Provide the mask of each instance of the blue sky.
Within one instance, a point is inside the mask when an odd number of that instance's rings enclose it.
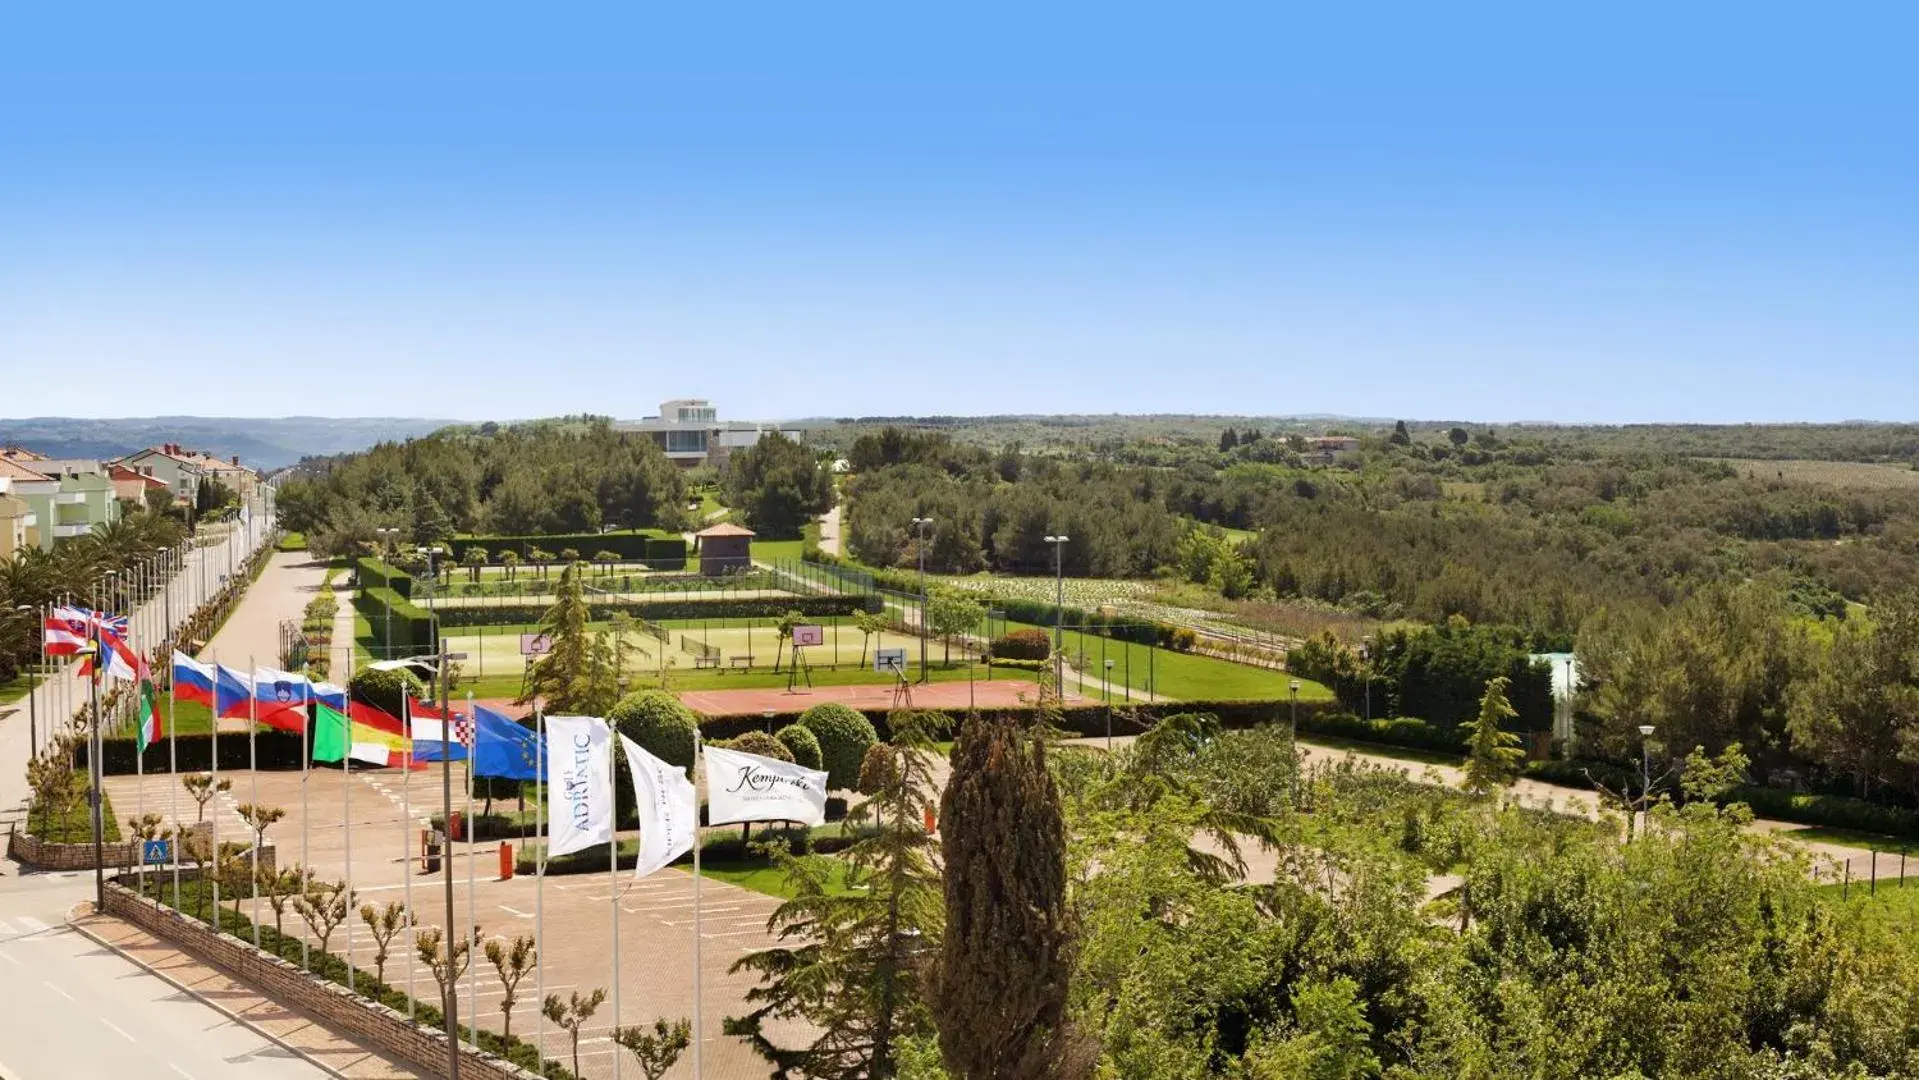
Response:
[[[1919,19],[1911,5],[1510,5],[1353,5],[996,6],[818,5],[608,7],[338,4],[295,15],[264,5],[0,6],[0,416],[302,413],[506,418],[584,411],[637,417],[668,396],[709,396],[730,416],[1044,412],[1309,413],[1502,420],[1919,420],[1919,71],[1909,58]]]

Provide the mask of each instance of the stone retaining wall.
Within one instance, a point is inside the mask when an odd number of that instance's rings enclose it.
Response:
[[[431,1075],[443,1075],[447,1059],[447,1040],[439,1030],[409,1023],[404,1014],[350,992],[343,987],[304,972],[300,968],[178,912],[146,902],[117,882],[107,883],[106,912],[145,929],[258,988],[278,1002],[310,1013],[327,1027]],[[462,1045],[461,1074],[479,1080],[537,1080],[535,1074],[497,1057]]]
[[[9,833],[7,852],[9,858],[37,869],[60,871],[93,870],[96,865],[93,845],[90,841],[81,843],[48,842],[32,834],[14,828]],[[131,871],[139,857],[140,841],[105,842],[102,847],[105,868],[110,871]],[[269,872],[277,867],[276,845],[269,842],[260,848],[259,866]],[[149,872],[170,872],[171,865],[149,866]]]

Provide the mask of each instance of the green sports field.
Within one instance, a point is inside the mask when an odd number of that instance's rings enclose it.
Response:
[[[656,674],[664,663],[677,673],[704,670],[700,656],[717,656],[718,667],[730,670],[771,671],[778,653],[783,669],[792,652],[790,646],[782,651],[775,627],[764,621],[721,620],[699,621],[690,620],[661,623],[669,639],[664,642],[648,631],[635,631],[627,636],[629,675]],[[517,626],[460,628],[443,636],[447,649],[469,654],[463,666],[467,674],[480,679],[521,673],[527,660],[520,652],[520,635],[537,631],[537,626]],[[866,639],[862,661],[862,636],[847,619],[824,619],[825,645],[806,648],[805,661],[814,668],[870,668],[874,651],[880,648],[909,648],[909,656],[917,657],[917,638],[887,631]],[[938,642],[929,645],[929,656],[936,661],[942,654]],[[610,624],[595,623],[593,630],[611,630]]]

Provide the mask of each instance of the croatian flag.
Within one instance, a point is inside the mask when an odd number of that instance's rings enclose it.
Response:
[[[215,671],[211,665],[202,664],[180,652],[176,651],[172,655],[172,679],[173,693],[176,699],[196,702],[212,707],[214,699]]]
[[[254,707],[253,719],[266,726],[290,732],[305,731],[310,684],[305,675],[269,668],[256,668],[252,680]]]
[[[223,718],[245,718],[249,717],[253,690],[251,680],[247,673],[216,664],[216,674],[214,688],[214,709],[216,716]]]
[[[449,728],[446,714],[433,706],[411,700],[408,706],[410,730],[416,761],[428,762],[445,760],[458,761],[467,760],[469,739],[463,737],[464,715],[455,713],[452,718],[453,727]]]

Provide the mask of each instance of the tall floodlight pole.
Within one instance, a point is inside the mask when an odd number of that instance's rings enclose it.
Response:
[[[464,660],[467,654],[439,652],[435,657],[440,684],[441,698],[440,706],[442,741],[441,755],[443,803],[442,822],[451,825],[451,790],[450,730],[452,723],[447,665],[450,660]],[[458,978],[448,977],[444,991],[445,1031],[448,1043],[450,1080],[458,1080],[460,1073],[460,1046],[458,1034]],[[451,850],[451,831],[449,826],[442,860],[448,972],[453,970],[455,912]],[[463,936],[472,932],[470,926],[461,930]],[[476,962],[478,958],[469,955],[469,964]]]
[[[927,613],[928,595],[926,586],[925,565],[926,529],[933,524],[933,518],[917,516],[911,519],[915,531],[918,560],[920,603],[919,617],[920,657],[920,683],[928,682],[927,665]]]
[[[1063,651],[1063,547],[1070,539],[1066,534],[1044,536],[1044,542],[1054,545],[1056,570],[1056,619],[1054,649],[1056,674],[1056,691],[1062,704],[1064,700]]]

